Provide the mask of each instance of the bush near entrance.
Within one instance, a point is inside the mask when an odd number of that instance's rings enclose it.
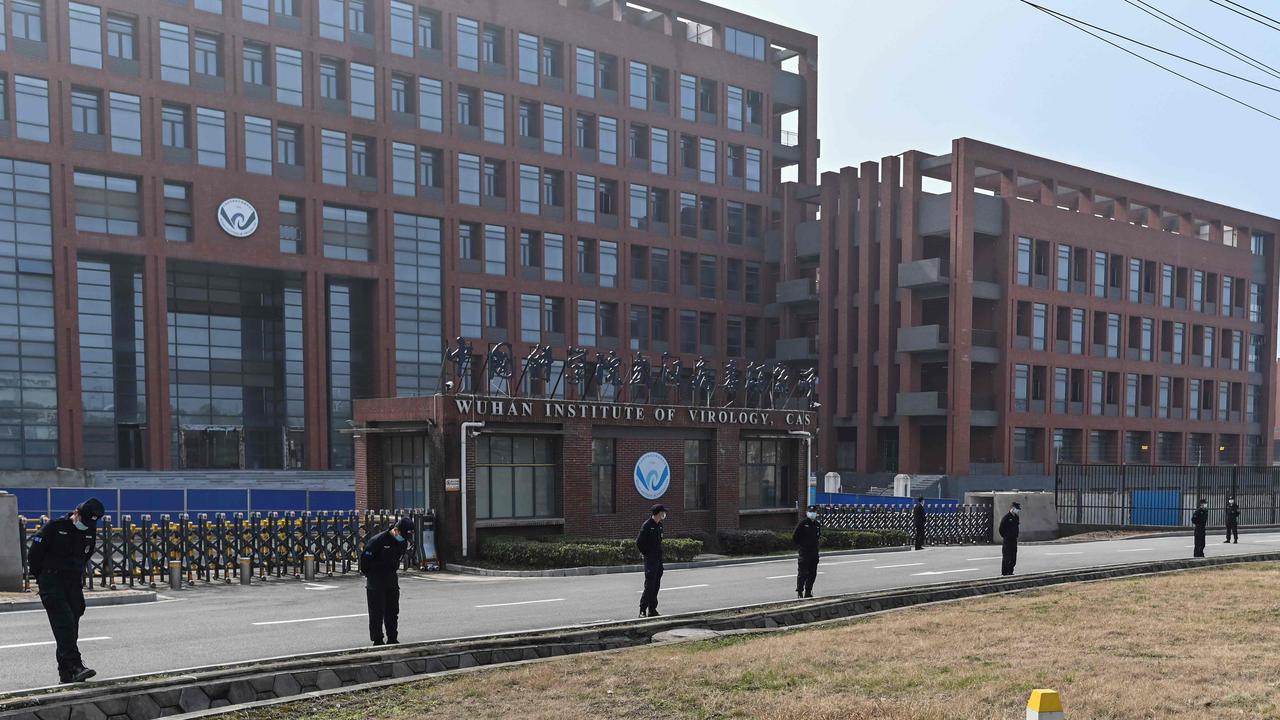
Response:
[[[528,538],[499,536],[481,539],[480,556],[488,564],[506,568],[531,569],[552,569],[578,567],[640,564],[643,560],[633,539],[590,539],[559,537],[534,539]],[[693,539],[664,539],[663,544],[665,562],[688,562],[703,551],[703,542]]]
[[[722,530],[717,534],[721,552],[727,555],[760,555],[795,551],[791,533],[768,530]],[[823,530],[820,548],[833,550],[870,548],[906,545],[909,539],[905,532],[893,530],[856,531],[834,530]]]

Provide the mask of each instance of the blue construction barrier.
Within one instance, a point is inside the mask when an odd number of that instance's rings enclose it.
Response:
[[[1134,490],[1131,494],[1132,505],[1130,523],[1136,525],[1178,526],[1182,524],[1183,502],[1183,492],[1176,490]]]
[[[5,491],[17,496],[18,514],[30,518],[44,516],[57,517],[69,513],[86,498],[98,497],[115,524],[120,524],[120,515],[130,515],[136,521],[145,513],[157,518],[165,514],[175,517],[184,513],[194,518],[203,513],[212,517],[218,514],[288,512],[353,511],[355,507],[355,491],[324,491],[256,489],[138,489],[87,488],[18,488]]]
[[[904,497],[869,495],[846,493],[833,493],[817,492],[816,497],[816,504],[823,505],[872,505],[894,507],[909,507],[915,504],[914,498]],[[932,499],[926,498],[924,503],[927,511],[932,512],[956,512],[961,503],[958,499]]]

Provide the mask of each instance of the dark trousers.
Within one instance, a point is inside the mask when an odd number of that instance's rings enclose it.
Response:
[[[800,553],[798,560],[797,582],[796,589],[797,593],[801,593],[811,597],[813,585],[816,579],[817,569],[819,561],[819,555],[816,553]]]
[[[386,640],[395,642],[398,638],[399,588],[397,577],[393,574],[388,577],[368,576],[366,586],[370,637],[373,642],[383,641],[384,626]]]
[[[657,599],[660,588],[663,571],[663,565],[660,561],[652,562],[646,560],[644,573],[645,577],[644,587],[640,601],[640,611],[657,611]]]
[[[916,527],[914,531],[914,546],[915,550],[922,550],[925,542],[925,533],[923,527]]]
[[[1196,527],[1194,534],[1194,546],[1193,557],[1204,557],[1204,551],[1206,543],[1206,531],[1204,527]]]
[[[1232,523],[1227,525],[1226,530],[1226,539],[1229,543],[1233,538],[1237,544],[1239,535],[1238,530],[1238,524]]]
[[[1016,563],[1017,555],[1017,542],[1016,541],[1004,541],[1002,547],[1002,576],[1013,575]]]
[[[44,573],[38,579],[40,599],[45,610],[56,642],[56,658],[60,677],[64,679],[84,665],[78,647],[79,618],[85,613],[85,601],[78,576],[49,573]]]

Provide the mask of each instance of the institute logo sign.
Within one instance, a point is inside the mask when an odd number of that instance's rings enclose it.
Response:
[[[669,489],[671,477],[671,471],[667,460],[662,454],[655,452],[648,452],[639,457],[635,465],[633,476],[635,486],[639,494],[646,499],[655,500],[662,497]]]
[[[256,231],[259,223],[259,216],[252,204],[242,198],[230,198],[223,201],[219,207],[217,217],[220,227],[229,235],[233,237],[242,238],[248,237]]]

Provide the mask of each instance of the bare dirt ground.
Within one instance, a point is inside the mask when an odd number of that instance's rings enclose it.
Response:
[[[1280,718],[1279,634],[1273,632],[1280,615],[1275,599],[1280,589],[1280,564],[1262,564],[1052,588],[1035,592],[916,608],[817,629],[662,646],[483,671],[238,714],[239,720],[395,718],[531,718],[553,720],[659,718],[706,719],[721,718],[884,720],[1021,719],[1030,689],[1044,687],[1060,690],[1068,718],[1098,720],[1199,720],[1219,718]]]

